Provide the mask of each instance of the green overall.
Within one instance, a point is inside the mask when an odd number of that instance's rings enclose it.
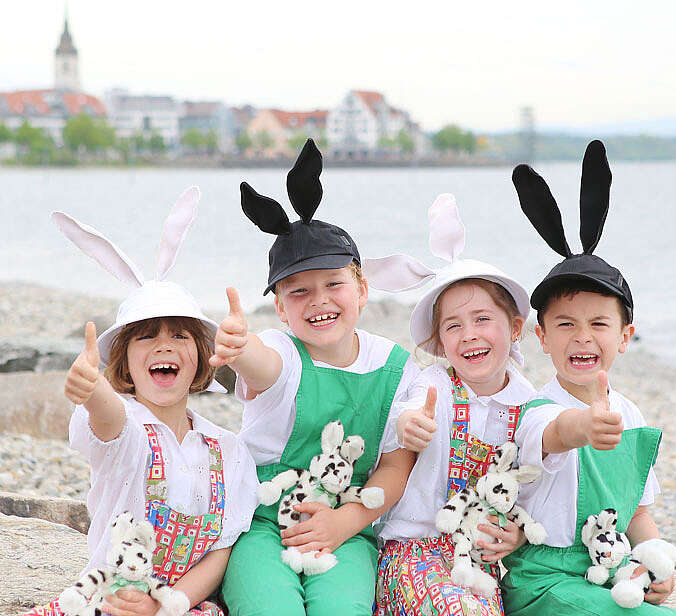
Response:
[[[258,506],[249,531],[240,537],[233,549],[222,588],[222,596],[232,616],[286,616],[344,614],[352,616],[371,615],[376,581],[377,548],[370,526],[341,545],[335,552],[339,563],[326,573],[312,576],[299,575],[281,561],[282,544],[277,521],[278,503],[271,506]],[[321,452],[321,432],[326,424],[337,419],[343,423],[345,435],[360,434],[365,442],[365,451],[355,464],[352,485],[364,485],[376,462],[380,443],[394,396],[410,353],[395,344],[384,366],[371,372],[358,374],[335,368],[315,366],[305,347],[299,339],[292,338],[302,360],[302,373],[296,397],[296,418],[291,434],[279,462],[257,468],[259,481],[265,481],[290,468],[303,469],[309,468],[310,459]]]
[[[654,428],[642,427],[623,431],[620,445],[609,451],[600,451],[588,446],[578,449],[579,468],[578,474],[577,515],[574,545],[564,548],[527,544],[502,560],[509,571],[501,583],[506,616],[559,616],[572,615],[617,616],[630,614],[643,616],[674,613],[669,608],[657,607],[647,603],[630,611],[617,605],[610,595],[610,581],[615,570],[611,570],[609,581],[604,587],[585,581],[584,574],[592,564],[587,547],[581,542],[581,529],[589,515],[595,515],[605,508],[615,508],[618,513],[617,531],[625,532],[641,500],[648,474],[656,458],[662,432]]]

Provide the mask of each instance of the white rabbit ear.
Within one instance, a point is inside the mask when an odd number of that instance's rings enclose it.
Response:
[[[465,246],[465,227],[460,219],[455,197],[449,193],[445,193],[438,196],[428,211],[428,216],[430,227],[429,245],[432,253],[436,256],[451,262],[458,258]]]
[[[364,275],[370,287],[391,292],[403,291],[417,288],[433,277],[436,272],[412,257],[400,254],[374,259],[366,259],[363,264]]]
[[[197,213],[197,205],[200,199],[200,192],[198,187],[192,186],[182,193],[172,208],[165,222],[159,248],[156,275],[156,281],[163,281],[175,264],[176,258],[187,232]]]
[[[343,441],[344,435],[344,429],[340,421],[334,421],[325,425],[322,431],[321,438],[321,448],[323,454],[329,454],[339,449]]]
[[[143,286],[144,278],[140,271],[126,254],[93,227],[82,223],[62,212],[53,212],[51,217],[62,233],[76,245],[85,254],[97,262],[107,271],[123,282],[138,287]]]

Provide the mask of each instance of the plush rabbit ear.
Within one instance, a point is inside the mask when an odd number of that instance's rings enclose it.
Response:
[[[364,260],[363,266],[364,274],[370,286],[377,289],[393,292],[403,291],[413,289],[423,285],[428,280],[434,277],[435,272],[417,260],[407,255],[397,254],[386,257]]]
[[[592,254],[600,240],[609,207],[609,196],[612,176],[606,155],[605,147],[601,141],[594,140],[587,147],[583,161],[580,194],[580,235],[584,254]]]
[[[242,182],[240,186],[242,208],[246,216],[263,231],[271,234],[278,235],[288,234],[290,231],[290,225],[288,217],[279,203],[273,199],[259,194],[246,182]]]
[[[313,140],[308,138],[294,165],[287,175],[287,190],[292,206],[303,222],[309,223],[313,216],[321,200],[323,193],[322,185],[319,179],[322,169],[322,157]]]
[[[329,423],[323,428],[321,436],[321,448],[323,454],[328,454],[338,450],[343,442],[344,433],[344,429],[340,421],[334,421]]]
[[[497,472],[503,472],[509,470],[516,458],[518,453],[518,447],[511,441],[507,441],[496,449],[496,458],[493,463]]]
[[[589,545],[596,530],[596,524],[597,516],[593,515],[589,515],[583,526],[581,530],[581,540],[585,546],[589,546]]]
[[[142,286],[144,282],[144,277],[129,257],[93,227],[82,223],[62,212],[53,212],[51,217],[62,233],[84,252],[88,256],[97,262],[107,271],[123,282],[138,287]]]
[[[197,207],[200,197],[200,190],[194,185],[182,193],[170,212],[165,222],[159,248],[156,275],[156,280],[160,281],[164,280],[169,272],[174,266],[178,252],[185,238],[187,232],[197,213]]]
[[[534,227],[551,248],[564,257],[568,257],[572,255],[566,240],[561,218],[561,213],[551,192],[543,178],[527,165],[522,164],[515,168],[512,175],[512,181],[517,191],[522,209]]]
[[[460,219],[455,197],[451,194],[445,193],[438,196],[428,211],[428,216],[430,228],[429,244],[432,253],[436,256],[451,262],[458,258],[465,246],[465,228]]]

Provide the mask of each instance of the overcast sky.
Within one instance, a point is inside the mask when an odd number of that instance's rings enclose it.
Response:
[[[418,0],[413,2],[371,1],[310,2],[303,0],[238,2],[154,0],[68,0],[70,27],[79,55],[83,89],[99,96],[110,86],[126,87],[135,93],[167,93],[181,98],[222,100],[229,104],[294,109],[329,108],[337,103],[349,88],[382,91],[391,104],[408,110],[427,130],[451,122],[481,130],[514,129],[521,105],[533,105],[538,124],[580,126],[597,123],[650,119],[676,115],[676,2],[670,0],[498,1]],[[65,3],[61,0],[0,0],[0,90],[50,87],[53,82],[53,53],[62,29]]]

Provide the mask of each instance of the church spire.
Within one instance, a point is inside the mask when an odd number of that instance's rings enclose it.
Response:
[[[55,51],[55,89],[69,91],[80,91],[78,57],[78,53],[73,41],[69,30],[68,15],[68,8],[66,4],[64,23],[64,28],[60,38],[59,43]]]

